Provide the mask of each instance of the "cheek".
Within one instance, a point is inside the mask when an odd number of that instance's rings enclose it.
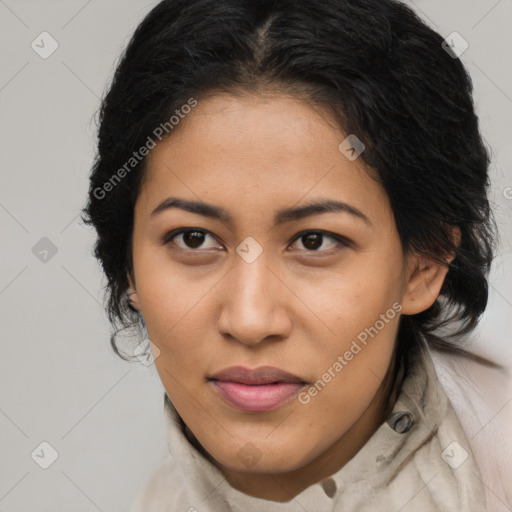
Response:
[[[335,343],[318,348],[309,360],[315,365],[317,373],[316,380],[299,397],[299,407],[303,414],[317,424],[316,434],[319,445],[326,446],[342,433],[347,432],[364,413],[378,392],[391,363],[398,321],[398,315],[377,332],[370,329],[366,330],[362,329],[363,336],[340,336]],[[354,327],[354,333],[359,330]],[[374,327],[375,320],[370,327]]]
[[[312,331],[310,336],[320,339],[324,338],[327,342],[323,352],[330,347],[341,350],[361,333],[372,327],[378,321],[377,329],[389,331],[388,327],[399,314],[392,305],[400,302],[402,281],[396,267],[385,267],[370,259],[366,262],[361,259],[357,269],[353,267],[342,269],[336,273],[327,274],[312,287],[310,280],[304,279],[298,288],[303,302],[310,306],[309,318],[316,318],[315,328],[318,336]],[[385,316],[385,329],[382,329],[381,315]]]
[[[158,300],[158,295],[156,291],[146,303],[143,311],[149,337],[161,350],[160,356],[156,362],[157,366],[165,367],[171,374],[176,375],[186,374],[190,378],[204,368],[205,362],[214,358],[213,348],[211,343],[211,331],[206,325],[210,318],[201,301],[201,295],[192,294],[191,296],[169,292],[161,295],[161,300]]]
[[[359,402],[365,396],[372,395],[380,384],[388,369],[394,348],[399,321],[399,304],[395,302],[395,307],[389,304],[381,308],[375,308],[366,312],[363,317],[349,314],[345,314],[336,318],[336,322],[332,321],[329,336],[317,336],[314,345],[308,351],[316,372],[316,388],[324,394],[324,399],[343,400],[344,396],[348,402]],[[323,393],[324,388],[329,388],[329,393]]]
[[[137,291],[145,321],[148,327],[148,331],[155,339],[164,342],[180,327],[183,322],[196,315],[197,311],[201,309],[208,293],[214,293],[215,277],[204,277],[204,271],[198,267],[186,267],[173,263],[165,251],[151,248],[145,250],[141,250],[137,256],[134,252],[134,264],[136,273]],[[197,323],[188,321],[188,328],[193,330],[200,327]]]
[[[362,268],[360,274],[349,273],[336,281],[328,279],[314,292],[310,290],[309,296],[322,321],[317,323],[311,335],[315,345],[307,350],[317,373],[314,387],[304,398],[318,414],[336,414],[340,407],[346,412],[339,421],[348,423],[360,415],[372,400],[387,372],[391,361],[399,322],[401,306],[399,301],[401,283],[398,273],[391,268],[376,267],[368,264],[368,271]]]
[[[160,354],[155,363],[163,382],[168,390],[178,387],[180,383],[188,383],[195,386],[198,382],[198,376],[202,378],[207,361],[215,361],[215,353],[212,341],[212,327],[213,323],[212,296],[216,293],[215,284],[218,278],[197,279],[190,275],[194,269],[181,270],[166,264],[162,265],[150,264],[144,265],[142,258],[137,269],[138,273],[136,277],[138,281],[137,290],[149,338],[160,350]]]

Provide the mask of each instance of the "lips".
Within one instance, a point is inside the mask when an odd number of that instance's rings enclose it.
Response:
[[[240,410],[248,412],[262,412],[274,409],[282,405],[298,393],[303,386],[307,384],[304,380],[297,376],[278,368],[268,366],[260,367],[252,370],[238,366],[225,369],[213,375],[209,380],[220,397],[230,405]]]
[[[304,381],[299,377],[283,370],[269,366],[260,367],[252,370],[240,366],[227,368],[213,375],[210,379],[221,381],[235,382],[248,385],[253,385],[279,383],[300,383]]]

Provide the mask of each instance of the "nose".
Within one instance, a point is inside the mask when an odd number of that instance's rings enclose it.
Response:
[[[269,267],[263,252],[253,263],[248,263],[238,256],[235,260],[234,267],[228,274],[224,282],[223,301],[218,322],[219,332],[223,335],[250,346],[269,340],[285,339],[289,336],[292,326],[290,314],[291,293],[276,270]]]

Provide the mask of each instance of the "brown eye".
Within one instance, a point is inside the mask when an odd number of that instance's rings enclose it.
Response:
[[[195,248],[199,247],[204,243],[205,235],[204,233],[197,231],[188,231],[183,234],[183,241],[187,246],[191,248]]]
[[[300,241],[305,250],[309,252],[327,252],[337,246],[349,246],[349,242],[341,237],[318,231],[310,231],[299,234],[296,238],[296,243]],[[302,247],[296,247],[301,251]]]
[[[308,249],[312,250],[316,250],[320,247],[321,247],[323,240],[323,235],[316,233],[310,233],[312,234],[303,235],[301,238],[303,245]]]
[[[186,250],[205,249],[209,249],[218,247],[218,243],[216,243],[214,237],[204,230],[194,229],[182,229],[182,230],[171,232],[164,239],[165,244],[173,243],[181,249]]]

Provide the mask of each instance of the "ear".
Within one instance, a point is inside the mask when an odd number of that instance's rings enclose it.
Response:
[[[449,263],[455,258],[455,252],[451,251],[441,262],[429,256],[417,253],[411,255],[408,262],[407,275],[407,279],[402,302],[402,314],[411,315],[417,314],[422,312],[429,308],[435,301],[439,295],[442,286],[449,269]],[[461,234],[459,228],[454,227],[452,231],[455,243],[459,246]]]
[[[127,292],[129,302],[132,307],[139,311],[141,310],[139,299],[131,276],[129,274],[128,276],[129,288]]]

